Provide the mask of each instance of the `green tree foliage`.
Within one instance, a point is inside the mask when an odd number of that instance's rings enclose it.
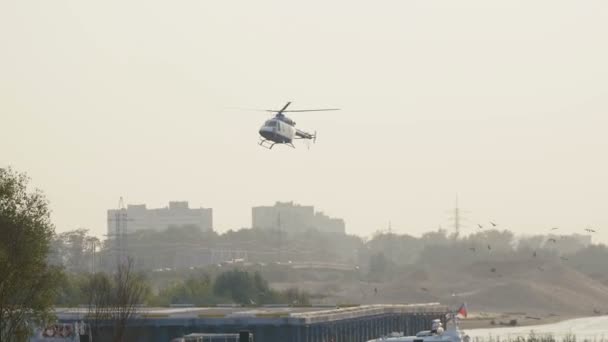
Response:
[[[219,299],[214,296],[211,276],[204,274],[196,276],[190,277],[184,281],[174,283],[160,290],[158,296],[152,299],[153,303],[156,305],[166,306],[172,304],[192,304],[198,306],[205,306],[219,303]]]
[[[547,239],[547,237],[540,235],[536,235],[532,236],[521,237],[518,241],[517,246],[517,251],[523,252],[529,254],[538,249],[542,248],[543,244]]]
[[[568,263],[575,267],[577,269],[595,278],[598,278],[604,281],[608,284],[608,261],[608,249],[605,245],[602,244],[598,245],[592,245],[578,251],[568,257]]]
[[[300,291],[299,289],[295,288],[290,288],[282,292],[281,295],[285,301],[289,304],[294,305],[310,305],[310,294],[304,291]]]
[[[90,282],[92,275],[77,273],[65,273],[61,280],[61,284],[55,301],[55,305],[61,307],[74,307],[88,303],[88,297],[86,292]]]
[[[388,232],[390,233],[381,233],[375,234],[373,238],[365,244],[367,248],[361,251],[367,251],[369,256],[383,252],[385,252],[385,257],[389,259],[389,261],[395,264],[410,264],[415,262],[418,255],[424,246],[419,239],[406,234],[402,235]]]
[[[138,273],[131,275],[131,283],[122,286],[126,288],[141,287],[141,291],[134,291],[138,294],[135,301],[130,299],[130,303],[143,304],[155,306],[168,306],[172,304],[191,304],[197,306],[209,306],[224,303],[236,303],[244,305],[274,304],[309,305],[311,296],[306,292],[293,287],[280,291],[272,289],[260,273],[252,273],[236,269],[217,274],[216,278],[206,273],[201,273],[187,277],[185,280],[178,280],[160,289],[157,293],[153,293],[147,279]],[[67,273],[64,279],[62,287],[57,298],[56,305],[70,307],[88,304],[92,311],[89,316],[94,319],[91,323],[95,326],[95,319],[111,319],[109,309],[124,305],[125,300],[120,301],[118,297],[118,284],[125,282],[117,278],[117,273],[111,274],[101,272],[93,274],[87,274]]]
[[[130,254],[136,257],[138,268],[150,269],[169,268],[185,268],[197,266],[192,260],[197,260],[202,254],[207,253],[210,260],[213,249],[223,249],[247,251],[248,259],[252,261],[269,263],[275,261],[287,262],[292,261],[311,261],[345,263],[355,263],[357,259],[357,252],[362,246],[362,238],[347,235],[322,233],[314,230],[294,233],[281,232],[263,229],[243,229],[236,231],[231,230],[221,235],[214,232],[201,231],[197,226],[172,226],[163,231],[143,230],[129,234],[127,243]],[[111,253],[112,245],[108,243],[105,250],[107,254]],[[106,265],[108,268],[113,265]]]
[[[265,303],[271,303],[276,302],[277,298],[276,293],[269,288],[268,284],[257,271],[252,275],[247,272],[236,269],[220,274],[217,278],[214,285],[214,293],[219,296],[230,299],[237,303],[245,305],[251,305]]]
[[[461,240],[462,242],[469,243],[469,245],[476,245],[480,247],[485,247],[486,250],[490,250],[494,253],[513,253],[515,237],[511,231],[507,230],[501,230],[491,229],[489,230],[485,230],[469,236]],[[489,244],[490,249],[487,248]]]
[[[394,268],[394,264],[391,260],[386,257],[385,253],[379,252],[371,256],[369,260],[369,272],[368,276],[370,280],[379,281],[384,280],[391,275],[391,272]]]
[[[56,235],[52,241],[51,248],[51,252],[49,258],[52,264],[58,265],[62,265],[66,271],[75,272],[87,272],[94,271],[96,262],[95,257],[95,251],[101,244],[97,238],[89,235],[87,229],[80,228],[62,233]]]
[[[200,253],[200,248],[211,247],[215,245],[218,233],[212,232],[201,231],[198,227],[185,225],[179,227],[171,226],[166,230],[162,231],[146,230],[141,230],[128,235],[126,243],[129,249],[129,254],[135,257],[137,269],[149,269],[183,267],[191,266],[185,263],[183,255],[189,255],[186,253]],[[110,269],[114,267],[114,261],[111,255],[114,247],[111,240],[106,240],[104,251],[101,253],[106,255],[105,269]]]
[[[48,265],[47,256],[54,229],[51,223],[47,200],[40,191],[27,192],[28,178],[10,169],[0,169],[0,237],[0,316],[0,341],[22,341],[26,339],[34,325],[41,324],[51,318],[51,311],[62,270]]]
[[[450,243],[450,240],[445,229],[440,228],[436,231],[432,231],[424,233],[420,239],[423,244],[428,245],[445,245]]]
[[[259,272],[251,273],[236,269],[221,274],[216,278],[213,289],[216,296],[231,299],[233,302],[244,305],[275,304],[306,305],[310,305],[310,296],[306,293],[293,288],[282,291],[277,291],[270,288],[267,281],[263,278]]]

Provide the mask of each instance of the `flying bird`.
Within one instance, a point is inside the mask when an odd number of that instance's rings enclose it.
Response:
[[[590,228],[586,228],[585,231],[592,233],[593,233],[597,232],[595,230]]]
[[[558,227],[554,227],[550,229],[551,231],[559,229]]]
[[[419,288],[423,291],[428,292],[428,289],[424,287]]]
[[[563,256],[561,256],[560,259],[566,261],[569,259]]]
[[[494,273],[496,272],[496,268],[491,268],[491,272]]]
[[[497,225],[497,224],[491,221],[490,222],[493,227],[496,227]]]
[[[488,250],[491,250],[491,246],[488,244],[487,246]]]
[[[483,229],[483,226],[480,224],[478,224],[479,229]]]
[[[551,238],[547,240],[554,243],[556,243],[557,240],[555,238]]]
[[[537,257],[537,253],[535,250],[533,253],[533,257]]]

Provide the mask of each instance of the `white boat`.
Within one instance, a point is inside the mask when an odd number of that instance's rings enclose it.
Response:
[[[414,336],[405,336],[400,333],[395,333],[376,339],[367,342],[469,342],[470,340],[469,336],[459,329],[457,316],[452,313],[445,330],[443,328],[439,319],[434,320],[431,330],[420,331]]]

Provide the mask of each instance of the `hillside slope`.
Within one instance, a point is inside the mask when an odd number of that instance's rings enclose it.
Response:
[[[608,314],[608,286],[581,273],[572,268],[557,262],[507,261],[504,262],[480,262],[460,269],[440,270],[431,270],[414,267],[399,274],[394,279],[385,282],[345,281],[340,283],[302,282],[295,284],[274,284],[280,287],[297,286],[308,291],[325,295],[324,302],[343,303],[403,303],[436,301],[455,306],[466,301],[471,311],[504,312],[520,312],[529,314],[590,315],[598,310]]]

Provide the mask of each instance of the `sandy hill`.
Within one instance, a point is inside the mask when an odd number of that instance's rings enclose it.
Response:
[[[591,315],[595,309],[608,314],[608,286],[558,262],[543,262],[534,260],[528,261],[481,262],[463,268],[447,270],[431,270],[414,267],[401,273],[390,281],[382,282],[347,281],[330,284],[317,282],[304,282],[292,284],[309,291],[327,295],[326,302],[355,303],[399,303],[437,301],[455,306],[464,301],[468,303],[470,310],[497,312],[523,312],[532,314]],[[290,284],[280,284],[282,288]]]

